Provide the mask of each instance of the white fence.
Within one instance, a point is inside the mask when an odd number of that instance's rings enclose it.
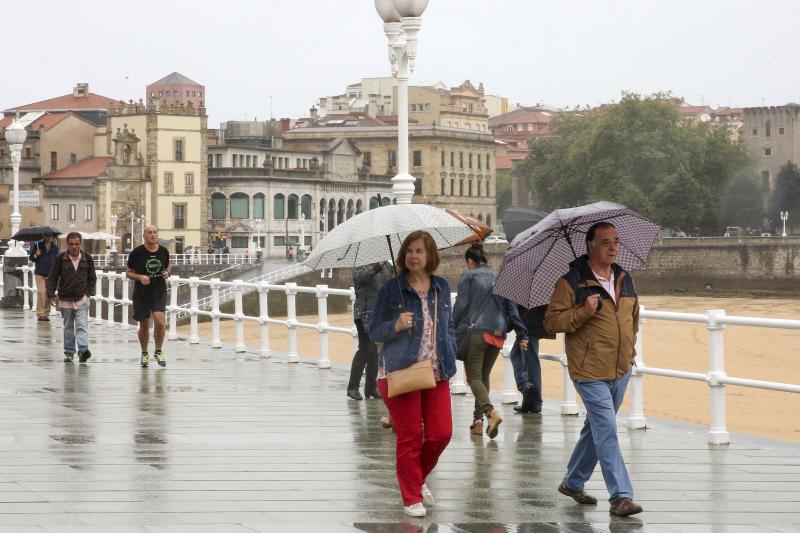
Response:
[[[750,379],[745,377],[728,377],[725,371],[724,335],[727,326],[761,327],[800,330],[800,320],[793,320],[727,316],[723,310],[710,310],[703,314],[651,311],[641,308],[640,327],[636,345],[636,362],[630,382],[630,411],[627,418],[629,429],[646,428],[644,409],[644,376],[649,375],[706,382],[710,390],[710,423],[708,441],[713,444],[729,443],[729,434],[726,428],[726,386],[730,385],[795,393],[800,393],[800,385]],[[331,326],[328,322],[327,297],[343,297],[354,303],[356,292],[352,289],[333,289],[323,285],[304,287],[291,283],[276,285],[263,281],[255,282],[206,280],[194,277],[185,280],[174,275],[167,281],[171,290],[168,311],[168,339],[177,339],[177,311],[188,312],[177,305],[177,286],[187,283],[190,287],[189,324],[188,343],[200,343],[198,316],[211,317],[210,346],[221,349],[220,320],[232,320],[235,324],[235,352],[245,352],[244,322],[258,323],[260,330],[259,355],[270,358],[270,327],[287,328],[288,343],[287,362],[299,362],[297,335],[299,329],[316,330],[319,336],[320,353],[318,368],[331,368],[328,339],[330,333],[347,335],[352,338],[352,351],[357,349],[357,331],[354,325],[350,327]],[[662,320],[705,324],[708,334],[708,372],[702,373],[645,366],[643,345],[647,320]],[[127,330],[131,327],[129,323],[129,283],[124,274],[98,271],[96,296],[92,297],[94,308],[93,323]],[[569,377],[566,354],[540,353],[540,359],[559,363],[562,368],[563,394],[560,407],[562,415],[578,415],[575,389]],[[501,352],[505,360],[503,403],[515,403],[518,397],[509,356],[514,340],[512,333]],[[313,323],[298,322],[296,311],[296,294],[314,294],[317,299],[317,321]],[[27,311],[37,296],[31,266],[19,267],[23,274],[23,306]],[[279,319],[269,317],[268,296],[269,292],[280,292],[286,296],[287,318]],[[243,295],[247,289],[258,291],[259,312],[257,316],[245,315],[243,309]],[[233,290],[235,304],[233,313],[222,313],[219,309],[221,290]],[[209,286],[211,290],[211,310],[200,309],[197,295],[199,286]],[[466,394],[463,366],[459,364],[459,371],[451,383],[451,393]],[[116,306],[121,306],[121,321],[116,323],[114,311]],[[116,282],[121,282],[121,298],[115,296]]]
[[[175,265],[201,265],[214,264],[218,265],[253,264],[257,262],[257,254],[243,253],[236,254],[208,253],[170,254],[170,264]],[[114,266],[112,254],[93,254],[96,268],[106,268]],[[120,266],[124,266],[127,259],[127,254],[120,253],[117,260]]]

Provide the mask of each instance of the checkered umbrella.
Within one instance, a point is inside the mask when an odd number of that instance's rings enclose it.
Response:
[[[493,292],[528,308],[548,304],[556,281],[567,272],[569,263],[586,252],[585,233],[595,222],[606,221],[612,223],[617,229],[621,245],[616,262],[626,270],[632,270],[641,266],[645,263],[651,247],[661,228],[650,220],[622,205],[604,201],[594,203],[574,208],[555,210],[534,226],[516,236],[507,251],[497,276]]]
[[[439,249],[455,246],[475,233],[468,224],[442,209],[425,204],[407,204],[405,205],[388,205],[361,213],[334,228],[317,245],[304,264],[314,270],[360,266],[394,258],[406,236],[417,230],[424,230],[432,236]]]

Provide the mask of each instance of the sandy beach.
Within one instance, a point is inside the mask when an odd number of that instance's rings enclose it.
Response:
[[[800,382],[800,331],[732,326],[726,330],[725,341],[726,373],[731,376],[796,384]],[[727,386],[727,426],[729,431],[747,433],[800,443],[800,403],[796,394]],[[708,366],[707,333],[703,325],[649,320],[644,325],[644,360],[647,366],[706,373]],[[645,376],[645,415],[707,426],[709,419],[708,387],[705,383],[652,376]],[[800,315],[800,302],[788,299],[711,298],[668,296],[647,296],[639,299],[647,309],[682,312],[702,312],[709,309],[724,309],[728,315],[797,319]],[[329,336],[329,351],[333,365],[349,365],[353,352],[352,337],[332,332]],[[549,399],[559,399],[562,393],[560,364],[553,362],[543,361],[543,393]],[[301,357],[315,359],[319,357],[319,341],[316,331],[300,329],[298,333],[298,349]],[[270,349],[279,352],[288,351],[287,329],[278,326],[270,326]],[[245,343],[249,349],[259,349],[260,333],[257,323],[245,322]],[[234,323],[223,322],[220,329],[223,342],[233,344],[235,340]],[[492,373],[493,389],[502,389],[503,362],[499,360]],[[349,314],[329,315],[331,325],[350,327],[353,321]],[[561,353],[563,344],[560,340],[542,342],[541,351],[548,353]],[[200,338],[206,340],[210,338],[211,324],[200,324]],[[316,317],[297,317],[302,322],[316,322]],[[180,327],[181,333],[188,333],[188,326]]]

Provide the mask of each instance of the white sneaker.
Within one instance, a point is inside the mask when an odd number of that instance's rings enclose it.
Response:
[[[403,510],[406,515],[413,517],[425,517],[427,512],[425,508],[422,503],[418,503],[408,506],[404,506]]]
[[[421,493],[422,493],[423,501],[424,506],[431,507],[435,506],[435,499],[432,493],[425,483],[424,485],[423,483]]]

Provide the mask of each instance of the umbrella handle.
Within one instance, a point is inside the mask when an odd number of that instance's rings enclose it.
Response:
[[[403,297],[402,292],[402,288],[400,284],[399,278],[397,275],[397,266],[395,262],[391,240],[391,236],[387,234],[386,238],[388,245],[392,262],[394,266],[393,270],[394,276],[397,282],[398,286],[399,293],[403,310],[404,311],[406,310]]]

